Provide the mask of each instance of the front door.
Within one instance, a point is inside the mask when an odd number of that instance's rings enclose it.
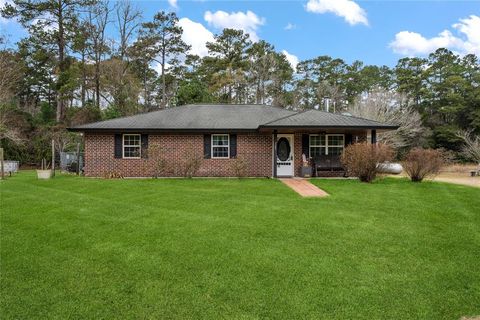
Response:
[[[277,176],[290,176],[290,177],[294,175],[294,144],[293,146],[294,140],[294,136],[291,134],[277,134],[276,152],[277,172]]]

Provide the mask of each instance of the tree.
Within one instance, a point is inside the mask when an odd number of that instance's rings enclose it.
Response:
[[[249,81],[252,83],[255,88],[255,103],[260,104],[265,103],[267,91],[266,90],[268,83],[271,80],[274,69],[275,58],[274,56],[275,52],[273,46],[263,40],[255,43],[249,48],[246,51],[248,58]]]
[[[474,136],[471,131],[462,130],[457,132],[457,136],[464,142],[462,149],[462,153],[464,157],[468,160],[474,161],[480,165],[480,136]]]
[[[79,10],[91,4],[95,0],[12,0],[12,3],[7,3],[1,11],[2,16],[6,18],[18,18],[18,20],[31,34],[36,35],[41,38],[47,43],[54,43],[56,47],[56,61],[57,91],[57,112],[56,117],[57,121],[63,121],[65,114],[65,100],[61,90],[65,80],[64,74],[69,69],[69,65],[66,55],[67,45],[72,39],[78,18],[78,14]]]
[[[381,89],[377,89],[366,95],[359,96],[355,102],[348,110],[352,115],[386,123],[394,124],[399,126],[398,130],[385,132],[378,135],[378,141],[385,143],[391,146],[398,152],[404,152],[413,147],[421,146],[427,143],[428,131],[422,124],[421,117],[405,94],[398,93]]]
[[[246,102],[247,98],[246,89],[246,74],[245,72],[248,67],[247,56],[247,50],[252,45],[248,35],[241,30],[229,29],[224,29],[221,34],[216,34],[213,42],[207,42],[206,46],[209,51],[210,57],[206,57],[204,60],[205,67],[210,70],[211,73],[209,78],[212,91],[216,91],[221,102],[232,103],[239,103]]]
[[[6,140],[16,145],[23,144],[25,140],[21,132],[15,122],[16,117],[13,110],[11,108],[4,106],[0,106],[0,141]]]
[[[294,71],[292,67],[283,53],[274,53],[273,56],[274,60],[273,65],[273,72],[272,72],[270,85],[267,87],[267,91],[271,100],[268,102],[275,106],[283,107],[285,108],[291,106],[293,100],[289,90],[293,79],[293,75]]]
[[[17,54],[8,50],[1,50],[0,53],[0,106],[11,102],[17,92],[17,86],[19,85],[23,75],[22,69],[22,65]]]
[[[127,0],[121,0],[116,7],[116,24],[119,34],[119,45],[117,54],[122,61],[128,58],[128,48],[129,48],[131,39],[141,24],[140,19],[142,15],[140,11],[132,6],[131,2]]]
[[[19,89],[17,95],[19,102],[20,109],[31,113],[35,113],[42,102],[46,102],[48,105],[53,106],[57,95],[56,91],[56,87],[57,82],[53,71],[56,65],[54,53],[37,38],[32,36],[21,40],[18,44],[18,53],[24,75],[20,80]]]
[[[427,67],[427,60],[420,58],[401,58],[398,62],[395,68],[395,72],[397,89],[399,92],[407,94],[407,96],[413,100],[416,110],[421,112],[420,107],[424,96],[426,92],[424,84],[424,71]]]
[[[87,30],[89,45],[90,58],[93,60],[94,64],[95,104],[98,109],[100,109],[101,93],[101,66],[104,59],[104,55],[111,51],[106,42],[106,29],[109,22],[109,17],[111,10],[108,1],[99,1],[89,7],[87,15]]]
[[[139,41],[143,44],[138,46],[143,48],[149,60],[157,62],[161,68],[160,74],[161,80],[161,95],[160,106],[164,108],[169,105],[167,98],[166,67],[177,63],[179,54],[184,54],[191,48],[181,38],[183,31],[178,22],[178,18],[174,12],[166,13],[163,10],[154,16],[153,21],[149,22],[143,23],[140,32]]]
[[[102,97],[109,105],[117,110],[120,116],[133,115],[139,112],[140,110],[138,102],[138,98],[140,93],[140,81],[135,75],[129,71],[125,72],[126,68],[125,66],[126,62],[116,58],[112,58],[102,62],[102,70],[103,90],[105,94]],[[128,84],[128,86],[123,86],[124,82]],[[118,104],[117,101],[122,101],[122,104]]]

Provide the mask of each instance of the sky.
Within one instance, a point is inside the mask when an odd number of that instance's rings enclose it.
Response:
[[[150,20],[157,11],[175,11],[180,19],[180,23],[184,30],[184,40],[192,46],[192,52],[201,56],[208,54],[204,43],[213,40],[213,35],[227,27],[241,29],[249,33],[253,41],[264,40],[274,45],[277,50],[283,52],[294,66],[297,61],[325,55],[343,59],[349,63],[355,60],[360,60],[367,64],[394,66],[399,59],[406,56],[425,56],[439,47],[446,47],[461,55],[474,53],[480,56],[480,0],[472,1],[402,1],[372,0],[368,1],[348,0],[261,0],[250,1],[170,0],[162,1],[152,0],[150,1],[132,1],[143,13],[143,20]],[[9,41],[13,43],[26,34],[17,23],[0,18],[0,32],[9,36]],[[0,0],[1,5],[10,0]]]

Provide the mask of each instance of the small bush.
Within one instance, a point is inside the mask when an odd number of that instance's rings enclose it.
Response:
[[[119,172],[113,171],[107,171],[103,173],[103,178],[106,179],[121,179],[124,177]]]
[[[403,165],[405,171],[413,182],[421,182],[424,178],[428,177],[433,176],[439,173],[445,162],[445,159],[442,151],[441,150],[414,148],[406,155]]]
[[[193,177],[197,173],[200,168],[203,161],[203,156],[192,147],[194,146],[190,146],[185,152],[184,157],[183,169],[183,173],[184,177],[188,177],[189,178]]]
[[[153,177],[156,178],[161,177],[168,176],[172,170],[170,164],[165,156],[168,151],[164,148],[157,145],[150,145],[148,152],[148,156],[150,160],[154,164],[148,163],[148,168],[149,172],[151,172]]]
[[[371,144],[367,142],[361,142],[363,143],[358,143],[347,146],[342,154],[341,161],[346,170],[348,175],[358,177],[363,182],[370,182],[374,180],[376,176],[378,163],[393,160],[393,150],[388,146],[384,144]]]
[[[246,177],[247,175],[248,164],[245,158],[241,157],[237,157],[236,159],[233,159],[232,165],[232,169],[235,175],[235,176],[240,178],[242,177]]]

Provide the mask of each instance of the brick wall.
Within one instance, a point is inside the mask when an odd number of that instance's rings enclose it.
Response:
[[[174,135],[149,135],[148,142],[148,159],[119,159],[114,157],[114,134],[103,135],[91,134],[85,134],[85,176],[102,177],[109,173],[116,173],[126,177],[151,177],[155,175],[164,176],[183,176],[184,161],[193,154],[201,158],[201,165],[196,176],[214,176],[221,177],[236,176],[234,166],[243,160],[247,165],[246,176],[259,177],[272,176],[272,136],[268,134],[237,134],[237,159],[203,159],[203,135],[186,135],[182,134]]]

